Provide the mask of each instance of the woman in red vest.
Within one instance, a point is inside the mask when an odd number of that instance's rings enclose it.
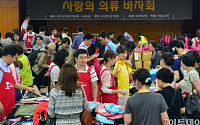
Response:
[[[116,86],[114,78],[112,72],[110,70],[111,66],[115,64],[115,57],[116,57],[115,53],[111,50],[107,50],[104,54],[104,58],[105,64],[102,69],[100,74],[102,75],[100,75],[101,81],[100,87],[102,94],[102,103],[111,103],[118,104],[118,97],[117,93],[124,95],[126,95],[127,91],[125,90],[117,90],[117,86]],[[118,73],[121,69],[121,66],[120,68],[119,66],[117,71]]]

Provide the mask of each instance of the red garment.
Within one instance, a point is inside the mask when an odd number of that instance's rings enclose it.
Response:
[[[56,38],[55,37],[54,38],[52,34],[50,37],[50,39],[52,39],[54,43],[56,42]]]
[[[40,115],[43,111],[44,112],[45,120],[47,115],[48,101],[46,101],[41,103],[36,107],[36,108],[33,115],[33,125],[39,125],[39,113]]]
[[[200,47],[200,41],[196,41],[198,40],[195,38],[194,38],[196,43],[196,47]]]
[[[36,33],[32,35],[29,35],[29,33],[27,33],[26,46],[26,48],[33,48],[33,46],[31,44],[33,36],[37,35],[36,34]]]
[[[25,29],[22,28],[21,30],[22,32],[22,36],[26,35],[25,34]]]
[[[46,64],[49,65],[50,65],[50,60],[49,56],[47,56],[47,60]]]
[[[118,103],[118,97],[117,93],[110,94],[106,93],[103,93],[101,90],[102,94],[102,103],[113,103],[117,105]],[[103,69],[101,72],[101,76],[102,75],[104,71],[109,71],[111,75],[112,81],[112,86],[108,89],[117,90],[116,83],[115,85],[115,80],[113,74],[108,70],[110,69],[105,68],[107,69]],[[100,89],[102,87],[102,83],[100,83]]]
[[[82,72],[78,72],[79,76],[79,81],[80,85],[84,88],[87,98],[88,101],[93,101],[92,93],[91,84],[91,74],[90,76],[91,67],[88,67],[88,71],[86,73]]]
[[[164,40],[165,44],[169,45],[168,44],[168,37],[169,36],[165,35]]]
[[[0,68],[3,72],[3,76],[2,80],[0,84],[0,102],[2,103],[4,110],[4,114],[0,114],[0,118],[3,118],[8,115],[11,111],[15,104],[15,86],[16,82],[13,76],[12,75],[12,69],[10,73],[6,72],[0,67]]]
[[[106,45],[109,49],[110,51],[111,49],[110,45],[106,44]]]

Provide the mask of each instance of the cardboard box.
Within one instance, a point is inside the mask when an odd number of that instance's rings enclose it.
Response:
[[[141,61],[141,57],[142,53],[140,52],[134,52],[135,61]]]
[[[142,62],[140,61],[135,61],[136,70],[140,68],[142,68]]]
[[[143,61],[143,68],[144,68],[148,70],[150,69],[151,61]]]
[[[149,52],[142,52],[142,61],[150,61],[151,57],[151,54],[153,53]]]

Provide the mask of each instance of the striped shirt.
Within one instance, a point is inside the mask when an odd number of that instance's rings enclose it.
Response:
[[[78,49],[79,46],[83,40],[84,34],[80,34],[76,36],[75,36],[73,40],[73,46],[72,44],[73,49]]]
[[[98,79],[97,75],[94,69],[92,67],[90,73],[91,79],[91,83],[97,81]],[[83,73],[87,73],[88,69],[88,66],[87,63],[85,67],[84,70],[80,71],[82,70],[79,70],[77,64],[74,66],[77,68],[78,74],[79,72]]]

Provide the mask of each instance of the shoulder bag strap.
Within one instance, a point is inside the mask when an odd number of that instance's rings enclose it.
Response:
[[[190,79],[190,74],[189,77],[189,81],[191,82],[192,86],[192,93],[195,94],[193,91],[195,89],[197,92],[196,96],[197,95],[200,99],[200,94],[199,90],[195,87]]]
[[[175,88],[175,91],[174,96],[172,102],[170,106],[170,110],[174,104],[174,103],[176,96],[176,92],[177,94],[176,90]]]
[[[86,105],[85,95],[83,91],[84,91],[81,85],[80,87],[82,92],[83,104],[83,108],[84,110],[87,109],[87,103]]]

